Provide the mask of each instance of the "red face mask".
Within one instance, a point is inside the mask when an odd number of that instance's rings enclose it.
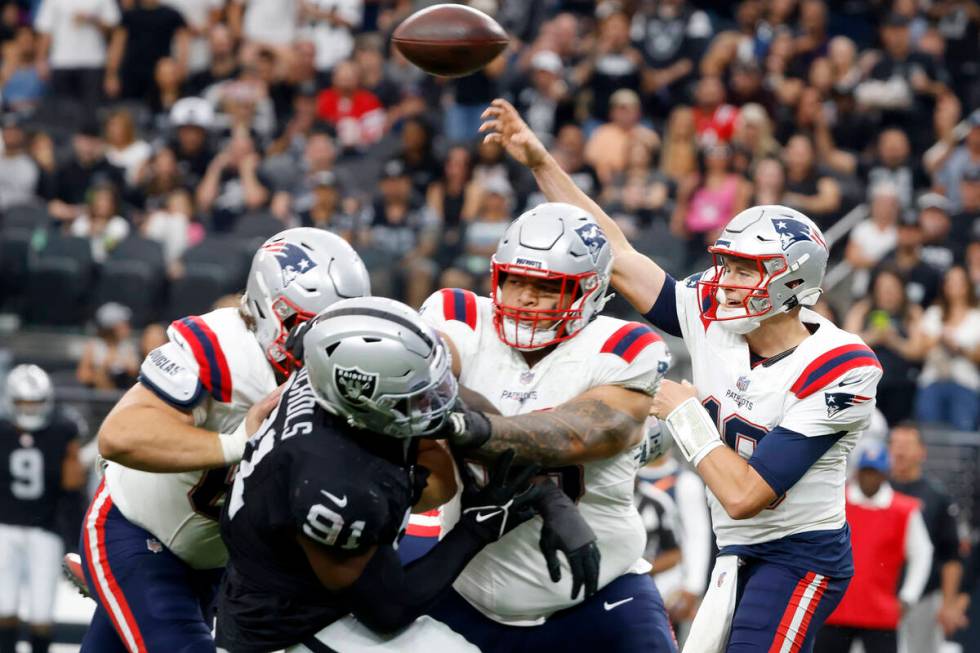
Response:
[[[779,254],[760,256],[754,256],[729,251],[715,246],[707,248],[713,257],[714,272],[709,280],[698,280],[701,316],[705,322],[733,320],[763,316],[770,311],[772,305],[768,287],[773,278],[787,270],[786,258]],[[757,281],[753,284],[740,284],[727,279],[721,283],[724,272],[724,263],[722,258],[727,256],[750,262],[757,272]],[[718,296],[723,296],[722,289],[747,291],[737,306],[722,306]],[[722,315],[718,315],[719,309],[724,309]]]
[[[283,375],[287,376],[294,370],[302,366],[302,361],[293,356],[285,346],[289,333],[294,327],[315,317],[314,313],[303,311],[284,297],[279,297],[273,303],[273,312],[279,322],[279,334],[266,352],[267,358],[274,369]]]

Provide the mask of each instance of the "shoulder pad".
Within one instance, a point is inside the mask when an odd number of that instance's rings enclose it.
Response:
[[[819,356],[806,367],[791,386],[790,391],[800,399],[810,396],[824,388],[851,370],[863,367],[873,367],[881,370],[881,366],[876,356],[870,348],[863,344],[855,343],[836,347]]]
[[[429,318],[436,320],[457,321],[466,324],[470,329],[475,331],[477,326],[477,296],[473,292],[463,289],[454,288],[438,290],[426,301],[422,311],[431,311]]]
[[[217,335],[201,316],[190,316],[174,321],[170,326],[169,332],[172,338],[176,340],[192,354],[198,366],[199,378],[205,389],[219,402],[230,403],[232,392],[232,380],[229,366]]]
[[[186,409],[194,406],[199,402],[203,393],[203,387],[199,377],[198,363],[176,342],[171,341],[151,351],[140,367],[139,382],[145,386],[166,402],[179,408]]]
[[[662,340],[660,336],[650,327],[644,324],[636,322],[630,322],[617,329],[612,335],[608,337],[601,348],[600,353],[609,353],[620,357],[628,363],[632,362],[641,351],[651,344]]]

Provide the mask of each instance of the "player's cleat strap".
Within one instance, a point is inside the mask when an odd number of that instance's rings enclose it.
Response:
[[[664,420],[668,427],[676,444],[687,461],[691,463],[696,467],[706,455],[716,447],[724,446],[714,422],[701,403],[694,397],[690,397],[674,409]]]

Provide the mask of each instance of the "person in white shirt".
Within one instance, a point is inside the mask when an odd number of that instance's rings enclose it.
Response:
[[[42,35],[37,51],[37,68],[42,78],[50,80],[55,96],[80,98],[85,106],[93,106],[101,99],[103,74],[106,65],[108,34],[120,21],[120,13],[116,0],[43,0],[35,20],[35,29]]]
[[[855,297],[862,296],[868,289],[870,278],[870,271],[884,256],[895,248],[898,242],[898,227],[901,207],[898,189],[894,183],[886,181],[878,183],[870,190],[870,213],[869,218],[853,227],[845,253],[845,259],[855,271],[852,292]]]

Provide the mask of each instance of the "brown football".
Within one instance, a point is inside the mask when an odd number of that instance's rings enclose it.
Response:
[[[453,4],[438,4],[418,11],[404,20],[393,33],[392,42],[407,59],[420,68],[433,75],[445,77],[458,77],[470,74],[482,68],[504,50],[508,42],[508,35],[493,18],[468,6]]]

